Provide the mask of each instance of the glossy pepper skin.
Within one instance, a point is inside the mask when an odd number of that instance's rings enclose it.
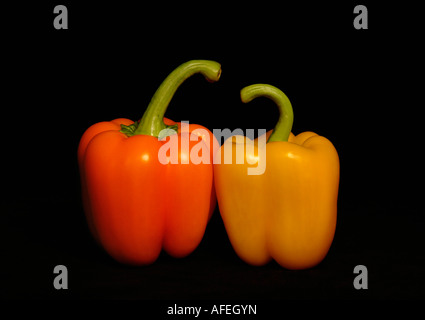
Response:
[[[291,133],[293,118],[292,108],[288,98],[278,89],[269,85],[258,84],[244,88],[241,92],[242,102],[248,102],[257,97],[264,96],[274,100],[279,106],[281,115],[273,133],[267,132],[267,144],[260,145],[257,138],[252,152],[246,151],[243,165],[235,162],[225,165],[223,159],[214,163],[215,185],[220,212],[228,235],[234,249],[240,258],[252,265],[264,265],[273,258],[283,267],[290,269],[305,269],[315,266],[324,259],[332,243],[336,226],[339,176],[339,158],[336,150],[329,140],[312,132],[304,132],[296,136]],[[261,159],[257,161],[266,161],[265,172],[260,175],[247,175],[247,169],[256,165],[249,165],[246,157],[261,157],[264,153],[267,160]],[[241,141],[234,137],[227,140],[216,155],[223,157],[225,145],[231,143],[232,153],[235,156],[238,143],[246,144],[248,138],[244,137]],[[259,152],[261,147],[266,148],[265,153]]]
[[[218,144],[210,130],[199,125],[190,124],[182,130],[180,123],[176,123],[164,117],[167,106],[178,87],[185,79],[196,73],[201,73],[210,81],[218,81],[221,70],[220,65],[214,61],[194,60],[181,65],[166,78],[153,97],[147,109],[139,122],[121,118],[106,122],[97,123],[88,128],[81,138],[78,151],[83,203],[89,228],[97,242],[116,260],[123,263],[135,265],[145,265],[153,263],[163,249],[173,257],[184,257],[191,253],[198,245],[203,237],[208,220],[217,204],[213,184],[212,153]],[[159,160],[159,149],[171,139],[174,133],[177,137],[174,141],[181,146],[183,138],[189,142],[189,149],[178,148],[178,164],[162,164]],[[205,148],[211,150],[210,163],[182,163],[181,159],[189,157],[191,149],[198,143],[207,144]],[[166,127],[174,130],[162,141],[157,138]],[[203,129],[209,136],[192,139],[197,129]]]

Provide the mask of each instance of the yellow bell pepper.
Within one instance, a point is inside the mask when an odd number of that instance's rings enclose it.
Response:
[[[264,136],[253,141],[246,137],[234,136],[226,140],[216,155],[214,167],[215,185],[220,212],[229,238],[235,251],[242,260],[253,265],[264,265],[273,258],[283,267],[290,269],[303,269],[313,267],[322,261],[330,248],[335,232],[337,216],[337,203],[339,179],[339,158],[336,150],[329,140],[312,132],[303,132],[296,136],[292,134],[293,113],[290,101],[282,91],[270,85],[258,84],[241,89],[241,100],[246,103],[257,97],[264,96],[273,100],[279,108],[280,116],[277,124],[273,131],[267,133],[267,143],[259,143]],[[248,169],[257,166],[261,161],[265,161],[265,172],[257,175],[248,174]],[[236,155],[242,143],[244,148],[244,163],[236,163]],[[224,163],[225,151],[231,143],[232,159],[231,163]],[[253,143],[252,149],[247,146],[248,142]],[[257,159],[253,165],[252,159]]]

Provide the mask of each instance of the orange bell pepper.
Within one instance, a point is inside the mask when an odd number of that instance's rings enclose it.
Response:
[[[188,158],[194,145],[206,143],[205,149],[212,151],[219,146],[211,131],[199,125],[190,124],[182,128],[181,124],[163,117],[172,97],[181,83],[195,73],[201,73],[211,82],[219,80],[221,70],[220,64],[213,61],[195,60],[181,65],[168,76],[157,90],[141,120],[136,122],[126,119],[116,119],[109,122],[96,123],[86,130],[80,141],[78,151],[83,203],[89,227],[95,239],[109,254],[119,262],[137,265],[145,265],[155,262],[163,247],[168,254],[174,257],[184,257],[191,253],[198,245],[203,237],[208,220],[217,204],[213,184],[212,152],[207,152],[211,160],[197,164],[181,161]],[[178,148],[178,164],[169,163],[164,165],[159,158],[159,151],[163,145],[170,142],[173,134],[178,138],[172,140],[180,146],[186,138],[188,142],[188,149]],[[193,137],[198,129],[208,133],[209,137]],[[165,132],[165,141],[157,138]]]
[[[267,133],[267,143],[259,143],[264,136],[257,138],[254,142],[245,137],[235,136],[227,139],[216,155],[214,164],[215,184],[220,212],[229,238],[235,251],[241,259],[252,265],[263,265],[273,258],[282,266],[289,269],[303,269],[313,267],[324,259],[332,243],[336,226],[339,176],[339,160],[337,152],[329,140],[312,132],[304,132],[296,136],[291,133],[293,115],[291,103],[284,93],[275,87],[260,84],[247,87],[241,91],[242,102],[248,102],[257,97],[264,96],[276,102],[280,110],[280,118],[272,133]],[[256,167],[263,160],[265,164],[265,170],[263,174],[250,175],[247,169]],[[244,150],[244,161],[239,163],[235,162],[237,149]],[[233,161],[224,161],[225,151],[229,147]],[[253,143],[252,148],[247,148],[247,143]]]

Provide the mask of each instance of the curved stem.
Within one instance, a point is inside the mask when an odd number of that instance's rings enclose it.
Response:
[[[278,121],[274,129],[267,142],[276,141],[288,141],[289,136],[292,128],[294,116],[293,113],[292,106],[288,98],[282,91],[275,87],[267,84],[256,84],[245,87],[241,91],[241,98],[242,102],[247,103],[258,97],[264,96],[270,99],[277,104],[280,114]]]
[[[173,96],[180,85],[188,78],[197,73],[203,74],[206,79],[211,82],[219,81],[218,80],[221,74],[221,65],[215,61],[203,60],[192,60],[181,65],[174,70],[162,83],[153,96],[146,110],[133,134],[140,134],[149,135],[157,137],[159,135],[160,131],[166,128],[166,126],[163,121],[164,114]]]

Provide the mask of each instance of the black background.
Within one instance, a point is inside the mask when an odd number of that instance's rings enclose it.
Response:
[[[420,107],[424,100],[418,96],[423,88],[423,70],[418,9],[408,4],[326,3],[290,5],[286,3],[231,4],[175,5],[139,6],[123,2],[80,4],[63,2],[39,5],[23,3],[2,8],[3,73],[2,96],[3,116],[2,153],[4,190],[1,205],[1,298],[67,299],[74,298],[160,300],[161,310],[181,299],[190,299],[191,303],[207,298],[212,304],[227,299],[258,301],[298,299],[423,299],[425,295],[423,232],[425,224],[423,203]],[[270,100],[258,99],[246,105],[240,101],[239,91],[245,86],[256,83],[269,83],[281,89],[291,99],[295,116],[293,132],[313,131],[332,140],[340,156],[341,174],[336,235],[329,253],[321,264],[311,270],[287,271],[273,262],[263,267],[253,267],[245,264],[236,256],[229,242],[217,208],[197,251],[187,258],[174,259],[164,254],[150,267],[130,267],[116,263],[96,246],[88,231],[82,209],[76,152],[81,134],[94,123],[120,117],[139,119],[159,84],[178,65],[191,59],[208,59],[220,62],[223,70],[220,81],[211,85],[199,75],[193,76],[180,87],[169,106],[166,116],[176,121],[186,120],[211,128],[273,129],[279,112]],[[69,30],[54,30],[53,7],[65,3],[69,12]],[[355,30],[353,9],[358,4],[366,4],[369,12],[369,30]],[[355,290],[353,268],[361,263],[369,270],[369,290]],[[55,290],[53,268],[60,263],[68,267],[69,290]]]

